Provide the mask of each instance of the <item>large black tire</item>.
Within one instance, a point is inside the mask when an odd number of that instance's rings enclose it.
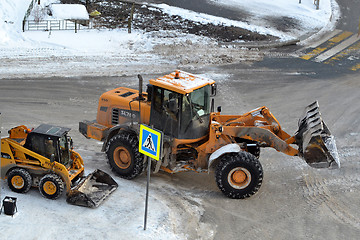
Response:
[[[248,152],[255,156],[258,160],[260,156],[260,147],[256,147],[258,146],[254,147],[247,147]]]
[[[221,160],[217,167],[215,174],[216,181],[219,188],[227,197],[237,199],[243,199],[251,196],[256,193],[259,189],[262,183],[263,176],[263,172],[262,167],[258,159],[253,155],[247,152],[242,151],[238,153],[232,153],[224,155]]]
[[[8,173],[7,180],[9,188],[13,191],[19,193],[25,193],[29,191],[32,185],[32,178],[30,174],[27,170],[19,168],[14,168],[16,169],[13,169]]]
[[[39,190],[42,195],[46,198],[51,199],[56,199],[62,195],[64,188],[64,183],[62,179],[58,175],[54,174],[48,174],[44,176],[43,176],[40,181],[39,184]]]
[[[144,163],[143,156],[138,150],[139,146],[138,139],[136,135],[126,132],[120,132],[120,133],[111,138],[107,145],[106,150],[107,157],[110,165],[111,169],[115,172],[121,177],[125,179],[132,179],[136,177],[142,173],[144,167]]]

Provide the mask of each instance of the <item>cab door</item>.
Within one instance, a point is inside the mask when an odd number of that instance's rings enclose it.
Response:
[[[180,124],[179,118],[181,94],[161,88],[154,86],[153,85],[152,103],[151,108],[150,121],[150,125],[159,130],[163,131],[164,134],[171,137],[178,138],[179,130],[179,122]]]

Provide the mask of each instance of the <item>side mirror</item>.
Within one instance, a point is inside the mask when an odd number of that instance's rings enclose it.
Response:
[[[211,85],[211,97],[217,96],[216,95],[217,89],[217,85],[215,83]]]
[[[50,157],[50,161],[52,164],[55,160],[55,155],[53,154],[52,153]]]
[[[222,109],[221,110],[221,106],[218,106],[217,109],[218,112],[220,113]]]
[[[67,138],[68,138],[69,147],[72,151],[73,149],[73,142],[72,138],[68,136]]]

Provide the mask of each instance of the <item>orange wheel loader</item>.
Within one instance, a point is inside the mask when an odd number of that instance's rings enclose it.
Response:
[[[149,81],[146,92],[142,91],[142,78],[139,74],[139,90],[123,87],[119,87],[102,94],[99,100],[96,120],[79,122],[79,130],[85,137],[103,141],[102,151],[106,152],[109,164],[118,175],[126,179],[132,179],[142,173],[145,166],[144,157],[139,151],[139,124],[146,124],[164,132],[163,151],[160,161],[156,162],[153,172],[161,170],[171,173],[186,171],[207,172],[214,169],[216,181],[219,188],[227,197],[239,199],[246,198],[256,193],[262,184],[263,172],[259,159],[261,147],[270,147],[291,156],[298,156],[304,159],[310,166],[318,168],[335,168],[340,166],[339,160],[334,138],[321,118],[317,101],[308,106],[299,122],[299,128],[293,137],[283,130],[276,119],[266,107],[261,107],[241,115],[222,115],[220,106],[217,112],[214,111],[214,97],[216,93],[216,84],[213,80],[182,71],[176,71],[167,75]]]
[[[84,162],[80,155],[72,149],[73,142],[68,133],[71,129],[45,124],[43,124],[33,130],[29,129],[24,125],[13,128],[9,131],[9,137],[1,138],[1,177],[7,179],[8,185],[11,190],[18,193],[25,193],[29,191],[31,187],[37,187],[42,195],[49,199],[55,199],[61,196],[65,189],[67,196],[67,202],[72,204],[89,207],[96,207],[112,192],[117,188],[117,183],[106,173],[98,169],[83,179],[84,171]]]

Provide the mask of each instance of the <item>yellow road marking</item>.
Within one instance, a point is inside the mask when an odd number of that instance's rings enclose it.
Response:
[[[314,49],[314,50],[307,54],[299,58],[306,60],[308,60],[318,55],[326,50],[331,47],[335,45],[335,44],[340,42],[346,38],[352,35],[354,33],[346,31],[339,35],[328,40],[328,43],[326,47],[319,47]]]
[[[323,62],[327,64],[334,62],[335,61],[337,61],[344,57],[348,55],[352,52],[357,50],[360,49],[360,40],[359,42],[355,44],[344,50],[328,60],[329,61]]]
[[[336,43],[340,42],[346,38],[352,35],[354,33],[346,31],[344,32],[338,36],[333,38],[328,41]]]
[[[315,49],[309,53],[299,58],[305,59],[303,60],[308,60],[317,55],[321,53],[322,52],[324,52],[327,48],[328,47],[322,48],[319,47]]]
[[[359,69],[360,69],[360,64],[358,64],[354,66],[351,68],[351,70],[356,71]]]

